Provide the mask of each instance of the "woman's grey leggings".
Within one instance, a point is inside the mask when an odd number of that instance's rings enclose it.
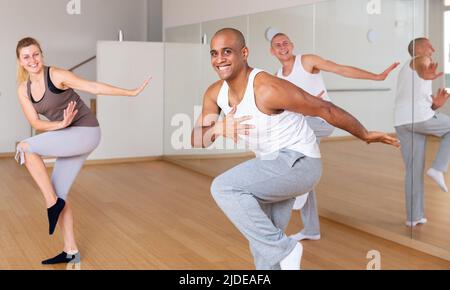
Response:
[[[17,146],[16,159],[21,165],[25,163],[25,153],[33,153],[40,156],[53,157],[57,157],[51,179],[53,186],[58,197],[66,200],[70,189],[83,164],[91,152],[99,145],[101,137],[100,127],[70,127],[60,130],[43,133],[24,140]],[[28,149],[24,149],[24,144],[28,144]]]

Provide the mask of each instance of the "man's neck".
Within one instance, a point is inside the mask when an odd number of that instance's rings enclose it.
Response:
[[[249,76],[253,68],[249,67],[250,66],[245,66],[239,73],[236,77],[231,80],[227,80],[227,82],[231,96],[238,99],[240,101],[243,97],[245,93],[245,91],[247,87]]]
[[[294,55],[293,55],[287,60],[280,60],[280,61],[282,65],[282,69],[283,75],[289,74],[292,70],[295,63],[296,56]]]

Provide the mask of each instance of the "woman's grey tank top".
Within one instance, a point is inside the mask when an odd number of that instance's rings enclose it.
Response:
[[[73,89],[61,90],[55,87],[50,78],[50,67],[44,66],[45,92],[41,100],[35,101],[31,93],[31,80],[28,80],[27,85],[27,93],[37,113],[44,116],[51,121],[62,121],[64,118],[64,110],[68,107],[69,102],[74,101],[76,102],[76,108],[78,112],[70,126],[85,127],[98,127],[99,125],[97,118],[93,113],[86,105],[79,96]]]

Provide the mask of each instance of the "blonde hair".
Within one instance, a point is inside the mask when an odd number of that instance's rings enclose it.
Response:
[[[21,39],[18,43],[16,48],[17,64],[17,83],[19,84],[23,82],[28,80],[29,76],[28,72],[19,64],[20,55],[20,51],[21,49],[32,45],[36,45],[42,54],[42,50],[40,45],[38,41],[33,38],[29,37],[28,37]]]

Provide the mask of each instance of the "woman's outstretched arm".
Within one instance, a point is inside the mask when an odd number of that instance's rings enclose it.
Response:
[[[51,73],[52,80],[54,81],[54,85],[62,89],[66,89],[70,88],[90,93],[96,95],[128,96],[136,96],[140,94],[145,88],[148,84],[151,78],[146,79],[140,86],[134,89],[126,89],[117,87],[107,84],[99,82],[86,80],[80,77],[69,71],[61,69],[56,68],[52,68]]]

